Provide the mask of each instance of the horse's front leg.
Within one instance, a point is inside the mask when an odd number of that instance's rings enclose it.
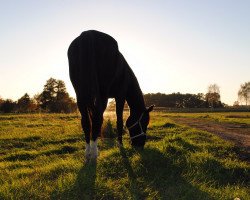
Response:
[[[118,144],[119,146],[123,146],[122,138],[123,130],[123,112],[125,101],[125,99],[116,99],[116,110],[117,120],[117,124],[118,140]]]

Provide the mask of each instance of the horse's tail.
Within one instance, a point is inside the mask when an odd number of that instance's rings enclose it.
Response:
[[[96,59],[94,35],[90,32],[84,32],[82,35],[79,48],[80,56],[80,61],[79,59],[80,65],[80,74],[82,81],[82,86],[81,88],[82,92],[82,97],[81,97],[86,104],[91,108],[94,106],[97,96],[99,93],[99,89],[97,76]],[[86,34],[86,37],[84,37],[84,34]]]
[[[73,41],[68,51],[70,70],[70,77],[76,93],[77,99],[78,107],[85,106],[91,109],[94,105],[99,91],[97,75],[96,70],[95,52],[94,41],[94,36],[89,32],[83,32],[76,40],[76,42]],[[72,50],[71,48],[72,45]]]

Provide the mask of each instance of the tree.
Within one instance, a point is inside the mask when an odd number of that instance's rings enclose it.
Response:
[[[1,109],[3,102],[4,104],[4,98],[3,100],[0,96],[0,112],[2,112],[2,107]]]
[[[220,94],[220,90],[218,85],[216,84],[212,84],[208,86],[208,93],[216,93]]]
[[[24,96],[22,96],[19,100],[18,98],[17,104],[17,108],[18,112],[30,112],[35,111],[37,106],[36,105],[33,99],[31,99],[29,95],[26,93],[25,92]]]
[[[239,101],[235,101],[233,105],[233,107],[239,107]]]
[[[57,80],[53,78],[49,78],[44,86],[44,88],[43,92],[39,95],[35,95],[35,97],[34,97],[43,110],[45,110],[49,112],[54,112],[58,113],[63,112],[69,113],[70,112],[74,112],[77,110],[77,106],[73,98],[71,98],[66,90],[66,88],[65,83],[61,80]]]
[[[40,105],[43,110],[47,110],[47,111],[51,110],[52,107],[55,101],[56,95],[56,90],[55,92],[56,86],[56,79],[50,78],[51,79],[47,80],[45,85],[44,86],[43,92],[40,94],[38,98],[39,98]]]
[[[0,111],[6,113],[10,113],[15,111],[16,109],[16,102],[14,102],[10,99],[5,100],[1,105],[0,110]]]
[[[1,111],[1,107],[4,102],[4,101],[1,97],[0,95],[0,109]]]
[[[0,106],[4,101],[1,97],[0,95]]]
[[[209,107],[213,108],[218,107],[223,107],[223,106],[220,100],[220,93],[219,86],[216,84],[212,84],[208,86],[208,91],[205,96],[205,98]]]
[[[238,92],[238,96],[239,100],[241,100],[245,101],[247,107],[249,100],[250,102],[250,82],[246,82],[243,84],[241,84],[241,86]]]

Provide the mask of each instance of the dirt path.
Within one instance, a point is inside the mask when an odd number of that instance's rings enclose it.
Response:
[[[250,126],[246,124],[226,123],[211,121],[203,119],[192,118],[178,117],[174,117],[176,118],[172,118],[172,120],[179,124],[182,124],[187,125],[191,127],[210,132],[215,134],[226,140],[233,142],[236,146],[241,147],[242,147],[247,151],[246,155],[241,155],[241,157],[244,157],[244,160],[250,160]]]

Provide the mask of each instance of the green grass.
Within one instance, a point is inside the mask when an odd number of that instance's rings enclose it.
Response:
[[[104,139],[99,141],[100,155],[96,163],[94,162],[86,164],[84,158],[84,138],[81,132],[80,116],[76,115],[52,114],[18,115],[0,115],[0,199],[189,199],[233,199],[237,197],[241,199],[250,199],[249,177],[250,171],[249,164],[238,159],[237,150],[231,143],[225,141],[210,133],[186,127],[175,123],[169,118],[180,114],[153,113],[148,132],[148,141],[143,151],[137,151],[131,148],[127,132],[124,137],[124,148],[118,149],[115,139]],[[112,120],[104,123],[105,131],[112,132],[109,136],[113,136],[115,120],[114,113],[106,113],[104,118]],[[235,120],[227,116],[231,114],[214,114],[210,113],[206,115],[219,118],[221,120],[226,119]],[[243,118],[238,117],[234,119],[240,123]],[[186,117],[201,117],[194,114]],[[240,116],[245,114],[235,114]]]
[[[215,113],[177,113],[179,114],[173,113],[169,113],[165,114],[164,112],[160,112],[161,115],[167,117],[182,117],[197,118],[219,122],[234,123],[242,124],[246,124],[250,125],[250,112],[233,112]],[[158,115],[158,114],[159,113],[155,114]]]

